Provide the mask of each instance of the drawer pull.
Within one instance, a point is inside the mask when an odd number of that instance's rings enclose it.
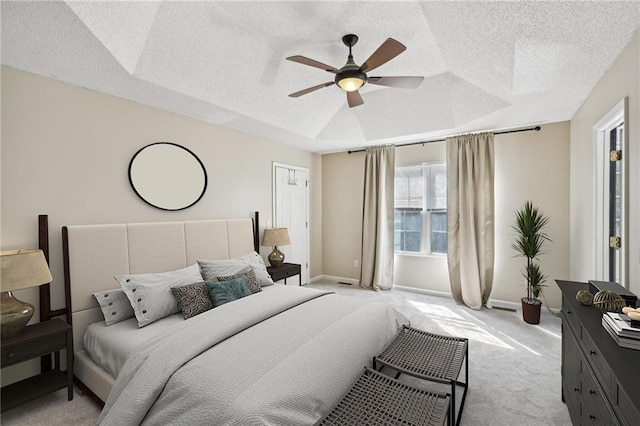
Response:
[[[567,312],[567,314],[571,314],[573,312],[569,309],[565,312]]]
[[[590,355],[596,355],[596,351],[592,350],[589,351]]]
[[[578,388],[574,388],[575,393],[576,392],[579,392],[581,390]]]
[[[596,393],[594,390],[590,389],[589,392],[590,396],[591,395],[597,394]]]
[[[595,420],[596,418],[594,415],[590,414],[589,415],[589,419],[591,420]]]

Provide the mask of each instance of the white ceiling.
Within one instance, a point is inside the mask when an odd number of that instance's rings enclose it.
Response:
[[[46,76],[311,151],[326,152],[386,143],[409,142],[471,131],[508,128],[570,119],[640,26],[640,2],[447,2],[291,1],[225,2],[161,1],[79,2],[73,1],[15,2],[2,0],[1,59],[5,65]],[[361,90],[365,105],[349,109],[345,94],[335,85],[295,99],[287,94],[331,80],[334,74],[285,60],[287,56],[302,55],[339,68],[346,62],[348,51],[340,39],[349,32],[361,37],[353,51],[355,61],[361,65],[388,36],[406,45],[406,51],[371,74],[386,76],[409,75],[425,76],[425,81],[415,91],[368,85]]]

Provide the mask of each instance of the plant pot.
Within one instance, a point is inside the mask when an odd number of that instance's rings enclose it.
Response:
[[[539,324],[540,320],[541,308],[542,303],[539,299],[523,297],[521,300],[522,306],[523,320],[530,324]]]

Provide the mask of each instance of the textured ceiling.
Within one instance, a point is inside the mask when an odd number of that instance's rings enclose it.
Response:
[[[326,152],[385,143],[407,142],[471,131],[508,128],[570,119],[640,25],[640,2],[394,2],[340,1],[283,2],[101,1],[86,2],[66,1],[24,2],[2,1],[1,63],[17,68],[315,152]],[[295,99],[287,94],[331,80],[333,75],[318,69],[285,60],[287,56],[302,55],[339,68],[346,62],[348,51],[340,39],[349,32],[361,37],[353,51],[355,62],[361,64],[389,36],[408,47],[404,53],[375,70],[374,75],[416,75],[426,77],[420,88],[413,90],[366,85],[361,91],[365,105],[348,109],[345,94],[335,85]]]

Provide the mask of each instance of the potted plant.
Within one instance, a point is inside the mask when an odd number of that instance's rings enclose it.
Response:
[[[521,299],[524,321],[531,324],[538,324],[540,320],[541,302],[538,298],[542,292],[547,278],[542,272],[540,268],[538,256],[543,253],[542,249],[546,241],[552,241],[543,231],[549,220],[531,201],[527,201],[522,208],[515,212],[516,223],[512,227],[516,232],[516,240],[512,245],[513,249],[521,256],[525,257],[527,262],[522,274],[527,284],[527,296]]]

